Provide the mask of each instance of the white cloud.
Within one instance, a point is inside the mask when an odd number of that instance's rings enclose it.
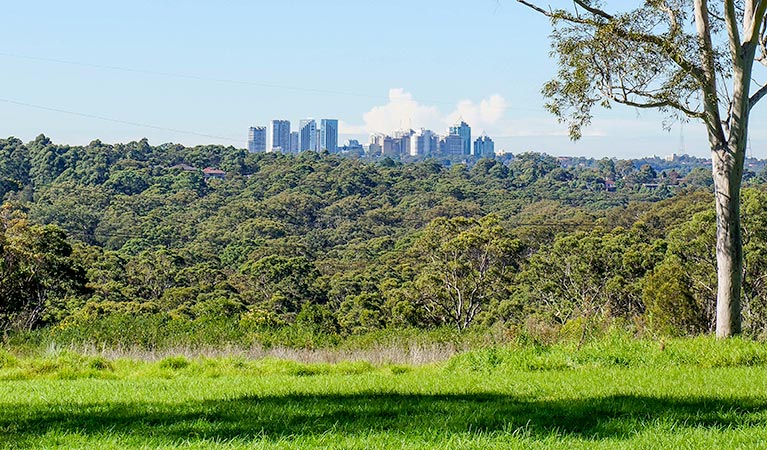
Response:
[[[450,113],[445,114],[436,106],[419,103],[412,94],[401,88],[391,88],[389,92],[388,100],[386,104],[374,107],[363,115],[363,125],[356,125],[343,122],[339,124],[340,134],[349,135],[355,135],[379,133],[390,133],[397,130],[411,128],[415,129],[422,128],[430,129],[438,133],[446,133],[448,127],[462,119],[468,123],[477,134],[486,131],[490,133],[499,132],[503,129],[501,125],[508,109],[508,103],[501,95],[495,94],[483,99],[478,103],[468,100],[459,101]]]
[[[463,120],[479,132],[484,131],[495,131],[498,124],[505,115],[508,107],[507,101],[500,94],[495,94],[482,100],[477,104],[469,100],[463,100],[459,102],[455,110],[447,116],[446,121],[449,126]]]
[[[339,134],[344,135],[364,135],[368,133],[364,125],[354,125],[339,119]]]
[[[423,127],[431,128],[442,123],[441,116],[438,107],[423,105],[414,100],[411,94],[400,88],[389,89],[389,102],[384,105],[374,107],[363,115],[364,127],[368,133],[389,132],[410,127],[412,128]]]

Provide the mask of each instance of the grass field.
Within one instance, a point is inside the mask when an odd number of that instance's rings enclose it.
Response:
[[[720,343],[709,338],[669,342],[663,347],[651,341],[603,340],[577,349],[571,346],[490,348],[461,354],[443,363],[417,367],[349,362],[337,364],[306,364],[274,359],[219,358],[215,359],[172,357],[153,362],[124,359],[114,360],[65,352],[19,357],[0,350],[0,448],[365,448],[571,448],[764,448],[767,444],[767,348],[761,344],[737,340]]]

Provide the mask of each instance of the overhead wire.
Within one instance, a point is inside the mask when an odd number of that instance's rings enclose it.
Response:
[[[241,142],[242,140],[229,137],[209,134],[192,131],[154,125],[138,122],[119,119],[98,115],[79,112],[18,101],[4,98],[0,98],[0,102],[37,109],[65,114],[116,123],[158,130],[209,138],[234,142]]]
[[[204,76],[186,73],[162,71],[92,63],[61,59],[12,53],[0,51],[0,56],[66,65],[85,67],[103,70],[108,70],[149,75],[230,84],[250,86],[272,89],[285,90],[326,95],[366,98],[377,100],[390,100],[390,97],[386,96],[347,91],[324,89],[310,87],[281,84],[264,81],[243,80]],[[544,108],[535,108],[507,106],[495,106],[487,103],[483,108],[511,110],[545,112]],[[420,101],[435,104],[454,105],[457,103],[443,100],[420,99]]]

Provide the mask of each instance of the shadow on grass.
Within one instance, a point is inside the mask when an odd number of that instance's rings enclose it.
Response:
[[[54,404],[35,408],[12,405],[0,405],[0,441],[18,446],[48,432],[75,433],[86,435],[122,434],[138,438],[175,442],[193,437],[220,440],[274,439],[336,433],[347,435],[364,435],[373,432],[386,432],[415,436],[445,436],[457,433],[489,433],[510,434],[518,431],[531,438],[548,436],[554,433],[592,439],[626,439],[647,428],[663,423],[673,426],[724,429],[767,425],[767,399],[745,399],[725,400],[713,398],[680,399],[639,396],[619,396],[563,401],[526,400],[502,395],[439,395],[358,394],[354,395],[304,395],[245,397],[236,399],[185,403],[174,405],[163,403],[125,403],[80,405]]]

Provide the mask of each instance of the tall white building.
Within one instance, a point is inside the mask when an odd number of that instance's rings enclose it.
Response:
[[[380,133],[374,134],[370,136],[370,142],[368,148],[368,152],[370,156],[378,156],[382,155],[383,151],[383,144],[385,136]]]
[[[247,144],[249,152],[253,153],[258,152],[265,152],[267,143],[267,128],[262,126],[257,127],[250,127],[249,129],[248,140]]]
[[[286,120],[271,120],[269,130],[270,131],[268,140],[267,151],[272,152],[276,151],[281,152],[290,152],[290,121]]]
[[[409,154],[414,157],[421,156],[428,156],[437,152],[438,136],[433,131],[422,128],[411,137],[410,144]]]
[[[316,121],[313,119],[305,119],[300,121],[299,132],[299,152],[308,151],[316,151],[318,147],[317,136],[318,138],[317,132]]]

